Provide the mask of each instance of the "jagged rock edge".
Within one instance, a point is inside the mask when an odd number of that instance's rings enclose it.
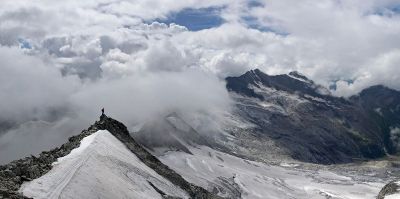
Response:
[[[82,131],[80,134],[70,137],[66,143],[49,151],[44,151],[37,156],[32,155],[18,160],[16,160],[4,165],[0,165],[0,198],[23,199],[30,199],[18,192],[23,182],[39,178],[44,175],[52,169],[52,164],[57,161],[58,158],[66,156],[74,149],[79,147],[82,139],[100,130],[107,130],[118,139],[145,164],[170,181],[187,192],[192,199],[207,199],[222,198],[209,192],[205,189],[190,183],[185,180],[178,174],[160,161],[141,146],[129,135],[129,132],[124,124],[105,115],[101,115],[100,120],[96,122],[87,129]],[[162,196],[165,198],[169,198],[169,196]]]

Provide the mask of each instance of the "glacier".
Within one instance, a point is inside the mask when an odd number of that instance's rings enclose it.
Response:
[[[220,196],[231,198],[260,199],[323,199],[327,198],[340,199],[374,199],[384,183],[367,174],[365,179],[358,178],[361,173],[354,173],[358,176],[347,175],[325,168],[319,168],[312,165],[309,167],[296,163],[289,163],[271,164],[258,162],[247,160],[218,151],[205,146],[188,148],[194,155],[177,151],[171,151],[163,155],[158,157],[162,162],[182,175],[187,181],[192,182],[209,190],[217,187]],[[230,194],[234,188],[240,193],[236,195]]]

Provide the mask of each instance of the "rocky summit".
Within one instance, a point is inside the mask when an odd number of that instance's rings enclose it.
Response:
[[[118,139],[123,145],[146,165],[161,176],[168,180],[174,185],[185,191],[190,197],[199,199],[204,198],[221,198],[204,189],[188,182],[178,174],[162,163],[155,157],[148,152],[131,137],[125,125],[103,114],[98,122],[97,121],[86,130],[84,130],[79,134],[69,138],[68,142],[59,147],[49,151],[43,152],[37,156],[33,156],[13,161],[8,164],[0,166],[0,198],[30,198],[21,194],[19,190],[22,184],[39,178],[49,172],[58,158],[65,157],[80,146],[82,139],[101,130],[106,130]],[[165,198],[175,198],[177,197],[169,196],[157,188],[154,184],[150,183],[153,188]]]

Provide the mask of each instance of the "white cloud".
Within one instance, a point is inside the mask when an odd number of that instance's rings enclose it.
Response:
[[[377,83],[390,85],[399,90],[400,86],[385,81],[389,72],[397,68],[388,68],[380,57],[392,56],[394,50],[398,49],[400,42],[400,15],[381,15],[376,13],[394,4],[400,4],[395,1],[336,1],[330,0],[316,1],[288,1],[264,0],[265,7],[254,7],[252,14],[265,26],[289,34],[284,40],[291,38],[295,43],[288,44],[294,51],[287,48],[286,58],[292,59],[291,63],[292,67],[305,73],[326,86],[329,81],[337,79],[363,81],[363,86],[348,85],[343,84],[339,87],[345,90],[338,90],[335,94],[342,95],[354,94],[364,88]],[[346,89],[354,91],[349,93]],[[366,72],[371,77],[366,77]],[[382,71],[379,75],[376,71]]]
[[[373,84],[383,84],[400,90],[399,66],[400,62],[400,15],[388,9],[398,1],[359,0],[351,1],[324,0],[320,1],[262,0],[258,6],[247,7],[247,1],[216,0],[212,1],[190,0],[186,1],[86,0],[55,1],[51,0],[2,0],[0,4],[0,87],[2,120],[13,120],[19,125],[30,120],[49,120],[56,109],[59,121],[50,121],[52,127],[63,119],[80,118],[70,123],[84,123],[96,116],[99,108],[103,106],[112,114],[129,123],[139,122],[155,114],[171,111],[194,112],[201,110],[212,113],[230,109],[224,105],[230,103],[221,78],[231,75],[239,75],[250,69],[259,68],[272,75],[297,70],[319,83],[326,86],[338,80],[336,95],[350,96]],[[210,7],[223,7],[220,14],[227,22],[219,27],[194,32],[176,24],[165,24],[151,21],[158,18],[165,18],[171,13],[187,8],[202,8]],[[273,30],[268,32],[249,28],[244,16],[252,18],[264,30]],[[32,49],[19,49],[21,40],[28,42]],[[62,127],[59,133],[71,132],[73,128]],[[23,134],[14,131],[15,135]]]
[[[62,77],[60,72],[55,68],[47,65],[39,59],[33,56],[25,55],[21,50],[14,47],[0,47],[1,72],[0,75],[0,99],[1,97],[0,109],[2,113],[0,119],[8,121],[8,120],[21,122],[41,118],[49,118],[51,121],[51,117],[47,111],[54,109],[55,112],[57,108],[66,106],[65,101],[69,94],[75,90],[80,84],[78,78],[73,76]]]

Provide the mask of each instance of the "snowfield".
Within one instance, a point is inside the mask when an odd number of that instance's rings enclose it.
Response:
[[[188,181],[228,198],[269,199],[323,199],[327,198],[338,199],[373,199],[384,185],[383,181],[363,180],[350,175],[346,175],[322,169],[310,169],[294,163],[269,164],[245,160],[204,146],[191,147],[187,146],[194,155],[177,151],[170,151],[158,157],[162,162],[183,176]],[[53,169],[43,176],[30,182],[24,182],[19,191],[26,196],[38,199],[53,198],[141,198],[145,199],[162,198],[159,191],[171,196],[183,198],[189,198],[186,192],[177,187],[144,164],[117,139],[107,131],[99,131],[81,140],[80,146],[72,151],[69,155],[58,159],[53,165]],[[387,196],[392,198],[398,195]]]
[[[26,182],[21,186],[20,190],[25,196],[37,199],[68,198],[88,199],[95,198],[143,198],[154,199],[162,197],[153,186],[170,196],[174,196],[184,198],[188,198],[187,193],[177,187],[140,161],[137,157],[124,146],[120,141],[107,131],[99,131],[81,140],[81,146],[76,148],[68,155],[59,159],[53,165],[53,169],[43,176],[30,182]]]
[[[219,185],[227,190],[238,190],[241,198],[258,199],[323,199],[327,198],[338,199],[374,199],[384,185],[383,183],[374,183],[355,180],[351,177],[337,174],[331,171],[317,170],[309,170],[302,168],[295,164],[268,165],[263,163],[249,161],[214,150],[207,147],[192,148],[189,149],[194,155],[181,152],[169,152],[163,156],[159,157],[162,162],[179,173],[188,181],[205,188],[210,188],[216,185]],[[220,196],[227,196],[225,192],[221,190]]]

